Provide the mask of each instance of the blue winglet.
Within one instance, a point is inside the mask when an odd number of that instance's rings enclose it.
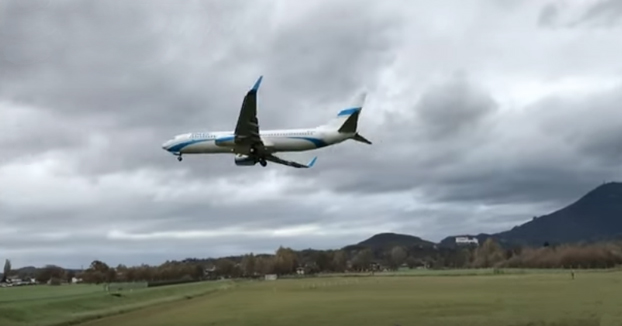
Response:
[[[311,160],[307,166],[309,168],[311,168],[315,163],[317,159],[317,156],[315,157]]]
[[[260,76],[254,85],[251,90],[253,91],[257,91],[261,83],[263,76]]]

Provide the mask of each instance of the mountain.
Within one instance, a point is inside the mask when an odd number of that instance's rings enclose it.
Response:
[[[616,239],[622,239],[622,183],[612,182],[599,186],[568,206],[550,214],[534,218],[530,221],[506,231],[490,235],[482,234],[476,236],[481,244],[489,237],[493,237],[502,244],[511,245],[515,244],[535,246],[542,246],[545,242],[552,244],[587,242]],[[440,242],[444,245],[455,243],[455,237],[449,237]]]
[[[401,246],[406,248],[413,247],[427,248],[434,247],[435,243],[425,240],[415,236],[393,233],[379,233],[357,244],[344,247],[343,250],[349,251],[364,248],[370,248],[374,250],[389,250],[396,246]]]

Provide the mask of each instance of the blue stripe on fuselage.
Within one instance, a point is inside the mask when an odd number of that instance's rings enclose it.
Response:
[[[289,137],[287,138],[294,139],[299,139],[308,141],[312,143],[318,148],[325,147],[329,145],[324,141],[320,139],[316,138],[306,137]]]
[[[184,148],[191,145],[202,142],[209,141],[209,139],[195,139],[191,140],[185,141],[184,142],[177,144],[169,148],[168,151],[171,152],[175,153],[179,152]]]
[[[235,136],[224,136],[215,139],[215,144],[217,144],[217,145],[227,141],[230,141],[235,139]]]

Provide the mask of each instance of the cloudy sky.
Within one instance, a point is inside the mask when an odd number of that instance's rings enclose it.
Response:
[[[298,249],[342,247],[381,232],[409,233],[436,242],[449,235],[501,231],[564,206],[606,180],[622,180],[622,1],[529,0],[427,1],[403,0],[358,0],[96,1],[4,0],[0,6],[0,258],[11,258],[14,266],[54,264],[77,268],[99,258],[111,264],[158,264],[168,259],[274,251],[280,244]],[[265,75],[257,103],[261,129],[311,127],[327,122],[363,88],[370,92],[359,123],[360,132],[375,143],[371,146],[350,141],[329,148],[286,156],[304,162],[316,153],[320,157],[313,169],[302,170],[281,166],[236,167],[231,156],[189,156],[181,163],[159,146],[171,136],[190,131],[233,130],[243,97],[259,75]]]

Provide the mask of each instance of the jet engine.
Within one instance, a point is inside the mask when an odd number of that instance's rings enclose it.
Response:
[[[257,162],[253,158],[246,156],[248,155],[236,154],[234,161],[237,166],[254,166]]]

